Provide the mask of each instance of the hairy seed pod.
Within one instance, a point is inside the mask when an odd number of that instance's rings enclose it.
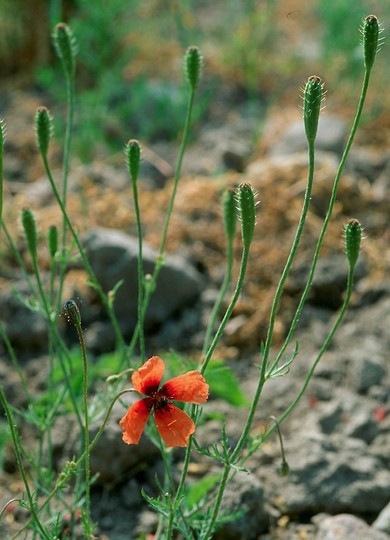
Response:
[[[53,35],[53,41],[57,54],[61,61],[66,77],[73,78],[75,73],[75,60],[77,49],[76,41],[69,26],[64,23],[58,23],[55,27]]]
[[[363,21],[362,27],[361,29],[363,38],[362,40],[364,55],[364,63],[366,70],[371,70],[374,63],[376,54],[378,50],[379,37],[380,31],[379,21],[375,15],[368,15]]]
[[[138,178],[140,165],[141,155],[141,148],[139,142],[134,139],[129,141],[126,145],[125,150],[126,159],[131,179],[135,182]]]
[[[306,136],[309,141],[314,141],[316,137],[317,133],[319,117],[321,109],[323,97],[323,90],[324,86],[320,77],[315,75],[309,77],[304,89],[303,99],[304,121]]]
[[[30,254],[33,260],[35,260],[37,256],[37,243],[38,245],[37,236],[36,221],[33,213],[30,208],[26,208],[22,210],[22,223],[26,240]]]
[[[201,69],[202,63],[202,56],[197,46],[191,46],[186,50],[185,61],[185,67],[187,79],[193,91],[197,88],[200,78]]]
[[[252,186],[247,183],[241,183],[236,190],[236,202],[238,207],[241,223],[242,237],[243,243],[246,249],[248,250],[252,241],[256,222],[256,208],[255,195]]]
[[[234,188],[229,188],[224,191],[222,198],[223,209],[223,213],[225,228],[226,235],[229,241],[232,242],[235,236],[237,223],[237,212],[236,203],[235,192]]]
[[[52,119],[47,108],[42,106],[37,109],[35,117],[35,125],[37,137],[37,142],[39,150],[42,155],[46,157],[48,152],[49,145],[52,131]]]
[[[58,231],[57,226],[53,225],[49,227],[47,239],[50,256],[53,259],[58,250]]]
[[[352,268],[356,265],[360,252],[360,247],[362,236],[362,227],[360,223],[357,219],[351,219],[345,226],[344,230],[345,250],[348,260],[349,264]]]

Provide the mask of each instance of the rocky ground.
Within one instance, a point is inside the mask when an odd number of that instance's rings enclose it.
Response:
[[[239,473],[228,488],[224,509],[231,512],[245,507],[249,512],[226,526],[216,538],[316,540],[368,538],[380,540],[390,539],[390,382],[389,357],[390,340],[389,223],[390,194],[389,127],[384,119],[365,125],[349,158],[307,307],[303,312],[295,339],[299,340],[299,354],[289,374],[266,385],[254,424],[255,435],[263,431],[270,415],[278,416],[294,399],[341,305],[347,273],[342,236],[343,224],[353,216],[362,222],[365,232],[352,306],[329,351],[324,356],[301,403],[281,429],[291,475],[279,478],[280,448],[276,435],[247,462],[251,475]],[[222,189],[244,180],[253,184],[259,195],[258,219],[246,284],[217,355],[226,359],[238,375],[247,396],[253,396],[260,358],[256,350],[265,336],[273,294],[299,219],[306,179],[306,145],[298,109],[270,110],[260,145],[251,144],[252,123],[237,110],[226,125],[205,126],[187,154],[167,246],[166,282],[158,291],[148,321],[150,332],[147,344],[149,354],[170,349],[194,356],[200,349],[210,308],[224,275],[224,241],[220,197]],[[70,181],[69,212],[86,245],[92,266],[107,289],[135,268],[133,203],[122,154],[86,166],[73,163]],[[92,456],[92,469],[101,476],[93,492],[94,518],[100,521],[99,539],[122,540],[154,533],[156,519],[139,495],[140,486],[154,490],[154,478],[161,465],[153,447],[147,440],[132,449],[122,443],[118,423],[124,407],[117,405],[102,440]],[[5,160],[5,219],[22,253],[26,257],[19,222],[20,210],[27,206],[36,211],[38,227],[43,235],[48,225],[60,223],[60,217],[35,150],[33,116],[40,99],[15,93],[7,100],[6,115],[8,130]],[[285,335],[301,291],[326,209],[339,159],[351,119],[325,112],[321,121],[315,183],[307,225],[276,324],[275,348]],[[2,238],[0,313],[11,341],[24,361],[32,393],[43,391],[46,371],[45,326],[37,314],[21,307],[10,287],[14,286],[23,296],[27,289]],[[149,260],[153,258],[172,184],[171,177],[177,150],[175,144],[160,143],[144,148],[140,196]],[[86,287],[83,270],[75,263],[67,275],[65,298],[80,296],[88,347],[94,357],[113,348],[114,337],[93,292]],[[11,450],[7,447],[0,482],[0,507],[20,492],[21,485]],[[246,408],[233,408],[212,396],[204,411],[222,413],[227,420],[227,433],[235,441],[247,413]],[[16,406],[26,405],[17,378],[1,345],[0,381]],[[134,314],[128,298],[133,285],[129,277],[118,297],[116,309],[124,331],[130,336]],[[64,417],[55,434],[59,462],[72,454],[72,420]],[[5,539],[26,517],[17,507],[4,516],[0,528]],[[215,442],[220,435],[220,422],[210,420],[196,433],[201,444]],[[193,479],[214,472],[215,465],[195,454],[191,472]],[[43,242],[39,255],[43,270],[49,266]],[[51,154],[54,164],[60,161],[56,147]],[[238,235],[236,246],[238,263],[241,249]],[[180,470],[180,451],[174,458]]]

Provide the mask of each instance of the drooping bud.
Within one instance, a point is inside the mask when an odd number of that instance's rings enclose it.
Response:
[[[126,159],[129,171],[130,176],[133,182],[136,182],[138,178],[140,165],[141,155],[141,148],[139,142],[134,139],[129,141],[126,145],[125,149]]]
[[[350,267],[354,268],[357,262],[360,252],[360,247],[362,236],[362,227],[360,223],[357,219],[352,219],[345,225],[344,232],[345,246],[345,250],[348,260]]]
[[[256,208],[255,195],[252,186],[247,183],[241,183],[238,187],[235,195],[241,223],[242,237],[243,243],[246,249],[248,250],[252,241],[256,222]]]
[[[322,105],[323,97],[323,91],[324,85],[320,77],[315,75],[309,77],[304,89],[303,98],[304,121],[306,136],[308,141],[312,142],[315,140],[317,133],[319,117]]]
[[[37,243],[38,245],[37,236],[36,221],[33,213],[30,208],[26,208],[22,210],[22,223],[26,240],[30,254],[33,260],[36,260],[37,254]]]
[[[52,119],[49,112],[47,108],[42,106],[37,109],[35,117],[35,125],[37,137],[37,142],[40,153],[45,157],[47,156],[50,140],[52,132]]]
[[[81,316],[80,311],[75,301],[71,299],[72,300],[67,300],[63,305],[63,312],[68,321],[69,322],[73,324],[76,328],[81,328]]]
[[[49,227],[47,239],[49,252],[52,259],[54,258],[57,252],[58,248],[58,231],[57,226],[53,225]]]
[[[77,49],[76,41],[71,30],[67,24],[63,23],[58,23],[55,27],[53,35],[53,41],[57,54],[61,61],[66,77],[73,78],[75,71],[75,60]]]
[[[379,44],[380,40],[379,36],[382,30],[380,27],[378,19],[375,15],[369,15],[364,18],[361,29],[362,35],[363,36],[362,40],[364,55],[364,63],[366,70],[370,71],[374,63],[376,54],[379,49]]]
[[[200,77],[202,62],[202,56],[198,47],[194,46],[190,46],[186,51],[185,60],[185,67],[187,79],[191,87],[194,92],[198,85]]]
[[[224,191],[222,198],[223,211],[225,230],[229,242],[233,242],[234,237],[235,237],[237,221],[237,213],[235,192],[234,188],[229,188]]]

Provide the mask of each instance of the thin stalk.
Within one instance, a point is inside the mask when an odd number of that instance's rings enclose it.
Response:
[[[33,498],[29,485],[26,472],[24,468],[23,461],[21,456],[20,445],[17,434],[13,417],[2,387],[0,385],[0,400],[4,409],[8,422],[14,447],[15,455],[16,460],[24,483],[27,496],[29,503],[29,509],[36,524],[41,534],[43,539],[51,540],[51,537],[46,530],[39,518],[39,509],[37,512],[36,504]]]
[[[206,331],[203,348],[202,355],[205,356],[211,340],[211,335],[216,322],[217,316],[221,309],[222,304],[227,292],[231,282],[232,273],[234,256],[233,239],[228,238],[226,258],[226,265],[225,276],[219,292],[218,296],[211,312],[209,322]]]
[[[90,452],[89,429],[88,406],[87,394],[88,390],[88,367],[86,345],[81,325],[75,325],[81,347],[83,362],[83,395],[84,417],[84,437],[85,459],[85,488],[86,522],[86,528],[85,533],[88,539],[91,537],[91,523],[90,500]]]
[[[30,393],[28,389],[28,385],[27,385],[25,376],[15,354],[15,352],[9,339],[6,331],[1,321],[0,323],[0,334],[3,340],[7,350],[9,354],[13,365],[15,369],[19,376],[21,383],[22,387],[28,402],[32,401]]]
[[[129,388],[121,391],[114,397],[109,406],[103,421],[97,433],[92,441],[89,445],[89,452],[91,452],[99,440],[107,424],[113,408],[117,400],[123,395],[130,392],[134,392],[134,388]],[[38,513],[40,513],[49,503],[57,493],[68,482],[69,478],[72,473],[65,474],[60,473],[55,486],[46,499],[38,508]],[[76,470],[85,458],[86,454],[85,449],[81,456],[73,463],[72,470]],[[28,520],[23,526],[10,540],[15,540],[23,531],[27,530],[32,520]]]
[[[287,347],[290,342],[299,320],[310,289],[311,287],[320,252],[323,242],[333,211],[336,200],[339,185],[342,173],[344,169],[345,163],[354,140],[361,117],[367,93],[371,70],[365,70],[361,93],[357,110],[348,140],[341,159],[333,185],[331,196],[326,216],[325,217],[322,229],[319,236],[312,262],[308,279],[295,314],[291,324],[285,341],[278,354],[272,367],[278,364]]]
[[[113,307],[108,300],[90,265],[80,241],[76,232],[71,222],[54,181],[48,161],[46,156],[41,154],[45,169],[47,175],[54,195],[63,215],[65,221],[71,233],[78,250],[84,266],[94,287],[96,290],[109,316],[115,332],[117,342],[121,350],[124,350],[125,345],[121,331],[119,327],[118,322],[113,311]]]
[[[299,245],[306,219],[309,207],[314,176],[315,160],[314,140],[308,139],[308,174],[307,183],[302,210],[292,246],[276,290],[271,310],[269,325],[263,352],[263,357],[261,370],[260,381],[264,379],[268,363],[268,358],[272,342],[275,322],[281,297],[283,292],[284,286],[295,258]],[[249,421],[251,422],[259,396],[257,392],[251,412]],[[244,430],[245,432],[250,431]]]
[[[65,129],[64,151],[62,177],[62,203],[65,210],[67,206],[68,180],[71,151],[71,147],[73,126],[75,95],[74,81],[73,77],[66,76],[66,83],[67,107],[66,131]],[[68,224],[65,215],[67,212],[63,213],[62,226],[62,230],[61,251],[62,255],[61,259],[57,298],[57,311],[59,311],[61,307],[63,287],[67,263],[66,260],[67,228]]]
[[[242,255],[238,279],[231,301],[219,326],[211,344],[208,349],[203,362],[200,367],[200,373],[204,374],[207,368],[209,362],[216,347],[222,336],[227,323],[229,320],[243,287],[249,258],[249,245],[248,247],[244,245]]]
[[[182,139],[174,177],[172,193],[169,203],[163,228],[162,237],[151,280],[145,290],[145,294],[143,300],[141,316],[141,321],[143,321],[150,301],[151,296],[156,286],[158,276],[164,263],[164,253],[166,245],[168,230],[175,202],[178,185],[181,174],[181,170],[185,152],[188,142],[190,130],[195,93],[195,89],[191,89],[188,102]],[[131,340],[127,350],[127,358],[130,359],[132,355],[140,333],[140,320],[138,320]]]
[[[353,281],[355,268],[350,267],[349,269],[346,293],[344,301],[336,320],[333,325],[321,348],[306,377],[304,384],[294,400],[286,410],[281,415],[277,421],[279,425],[286,419],[295,408],[301,399],[305,392],[318,364],[333,338],[345,315],[349,305],[353,288]],[[276,429],[276,424],[267,430],[267,432],[262,437],[262,443],[266,442],[270,436]]]

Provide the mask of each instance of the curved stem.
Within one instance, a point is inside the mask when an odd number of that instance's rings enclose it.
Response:
[[[185,152],[188,142],[195,94],[195,90],[191,90],[188,103],[182,139],[174,177],[172,193],[169,203],[163,228],[162,237],[152,276],[146,288],[142,306],[141,319],[138,321],[131,340],[127,350],[127,354],[128,360],[132,355],[136,344],[139,337],[141,321],[144,321],[144,320],[149,303],[157,282],[158,276],[164,263],[164,253],[166,245],[168,230],[175,202],[178,185],[181,174],[181,170]]]
[[[336,199],[341,176],[359,124],[369,84],[370,72],[366,70],[363,81],[361,94],[357,110],[350,134],[339,165],[333,185],[331,196],[326,216],[317,243],[310,270],[309,276],[298,306],[284,343],[280,350],[274,363],[276,365],[284,353],[291,339],[301,315],[303,307],[306,301],[312,283],[320,252],[330,219],[332,215]]]
[[[29,509],[36,524],[41,534],[43,539],[51,540],[51,536],[47,532],[40,520],[34,499],[30,489],[20,450],[20,446],[16,430],[16,426],[2,387],[0,385],[0,400],[6,414],[13,443],[14,446],[15,456],[25,487],[26,492],[29,503]]]

